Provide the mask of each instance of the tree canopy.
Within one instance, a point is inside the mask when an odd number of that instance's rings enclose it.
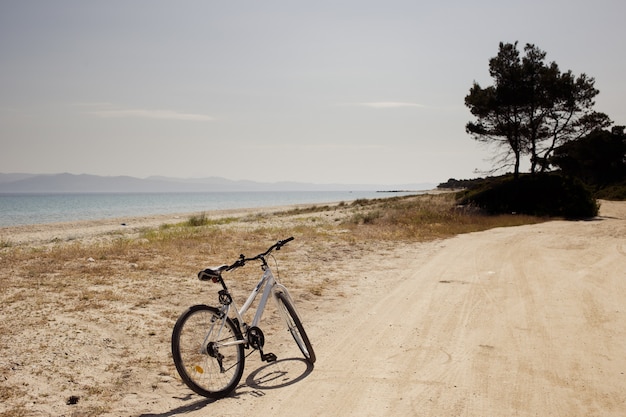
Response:
[[[552,154],[557,147],[586,135],[595,130],[610,126],[611,122],[607,115],[593,110],[594,100],[599,92],[594,86],[595,80],[585,74],[575,76],[571,71],[561,72],[557,63],[545,63],[546,53],[532,44],[524,46],[524,56],[521,56],[516,43],[500,43],[498,54],[489,60],[489,72],[494,84],[483,89],[476,81],[465,98],[465,104],[476,119],[467,123],[466,131],[479,141],[494,144],[504,149],[502,165],[513,165],[515,178],[519,176],[521,157],[530,157],[531,173],[546,171],[549,167]]]
[[[598,189],[614,184],[626,181],[626,136],[624,132],[625,126],[614,126],[611,131],[599,129],[580,139],[566,143],[555,150],[551,163],[559,168],[566,175],[578,178],[586,184]]]

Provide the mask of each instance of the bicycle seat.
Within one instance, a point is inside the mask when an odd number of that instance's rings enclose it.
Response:
[[[212,280],[220,277],[223,270],[224,270],[229,267],[227,266],[229,265],[222,265],[218,267],[216,267],[208,268],[198,273],[198,278],[202,281]]]

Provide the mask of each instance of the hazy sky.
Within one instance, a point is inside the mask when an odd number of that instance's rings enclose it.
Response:
[[[427,1],[367,0],[298,1],[278,0],[233,1],[85,0],[0,0],[0,172],[59,173],[110,175],[196,177],[214,176],[253,180],[392,184],[414,182],[441,182],[451,178],[475,178],[474,169],[488,170],[492,153],[468,137],[463,126],[472,118],[463,101],[475,79],[483,86],[492,85],[487,61],[497,54],[499,42],[534,43],[564,70],[593,76],[600,91],[595,109],[605,112],[618,124],[626,124],[626,2],[622,0]]]

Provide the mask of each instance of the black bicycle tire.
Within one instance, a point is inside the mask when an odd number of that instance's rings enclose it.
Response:
[[[189,308],[180,315],[173,329],[172,336],[171,345],[173,360],[179,375],[184,383],[193,391],[202,396],[215,399],[224,397],[228,395],[236,388],[242,377],[245,363],[244,344],[238,344],[231,347],[236,357],[235,363],[226,370],[234,369],[232,375],[223,385],[218,388],[209,387],[199,381],[199,377],[195,378],[192,371],[187,370],[193,368],[197,375],[203,375],[205,372],[203,368],[198,365],[192,367],[185,364],[188,355],[187,350],[197,350],[191,353],[196,357],[200,357],[204,359],[210,355],[199,353],[200,349],[205,337],[200,337],[192,342],[194,349],[189,349],[181,347],[181,338],[185,331],[190,319],[203,312],[207,312],[217,317],[221,314],[217,308],[205,305],[196,305]],[[230,318],[226,318],[224,325],[235,340],[243,340],[241,333]],[[208,361],[206,365],[207,369],[216,367],[217,360],[213,359]],[[185,353],[181,352],[184,349]]]
[[[295,308],[292,304],[290,299],[284,292],[277,292],[277,302],[283,304],[286,312],[290,317],[297,331],[297,335],[288,322],[287,326],[297,345],[307,361],[312,365],[316,362],[316,356],[307,334],[303,327],[302,322]],[[298,338],[299,335],[300,341]],[[279,304],[278,308],[280,308]]]

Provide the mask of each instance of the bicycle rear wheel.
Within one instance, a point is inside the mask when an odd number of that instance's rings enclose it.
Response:
[[[241,379],[244,367],[244,347],[242,343],[226,344],[243,339],[242,335],[230,318],[226,317],[219,318],[221,314],[217,308],[204,305],[196,305],[185,311],[179,318],[174,327],[172,335],[172,355],[177,370],[184,383],[192,390],[200,395],[211,398],[222,398],[234,390]]]
[[[294,306],[289,296],[284,291],[278,291],[276,294],[276,299],[279,313],[284,319],[287,325],[287,327],[305,358],[311,365],[315,363],[316,359],[315,353],[300,319]]]

